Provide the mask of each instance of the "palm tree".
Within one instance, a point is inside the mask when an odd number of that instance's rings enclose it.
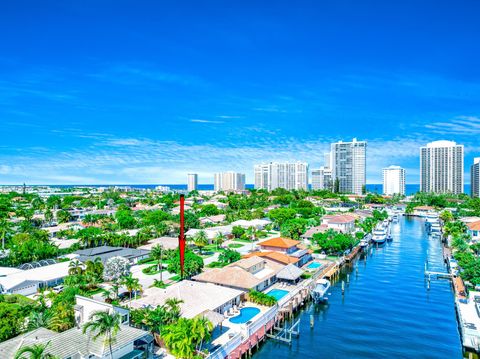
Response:
[[[135,292],[142,289],[142,287],[139,282],[139,279],[132,276],[131,272],[129,275],[122,278],[122,284],[126,287],[130,297],[130,303],[132,299],[132,292],[135,291]]]
[[[51,322],[52,316],[49,312],[43,310],[41,311],[36,311],[32,312],[28,318],[27,330],[33,330],[42,327],[49,327]]]
[[[69,267],[68,274],[71,275],[78,275],[83,273],[83,265],[80,261],[76,260],[70,262]]]
[[[203,343],[211,339],[211,333],[213,330],[213,325],[207,318],[203,317],[195,317],[191,323],[191,331],[193,338],[192,338],[197,344],[197,348],[201,351]]]
[[[226,237],[223,233],[219,232],[218,232],[215,237],[214,240],[218,250],[220,245],[223,243]]]
[[[92,337],[94,341],[103,336],[103,344],[109,346],[110,353],[110,357],[113,358],[113,354],[112,345],[115,341],[116,336],[121,328],[120,327],[120,315],[115,312],[110,313],[107,311],[94,311],[90,316],[90,321],[86,323],[83,327],[83,331],[84,335],[88,330],[94,333]]]
[[[14,359],[51,359],[59,358],[49,353],[45,353],[45,351],[50,342],[45,343],[47,344],[37,344],[30,346],[25,346],[19,349],[16,353],[14,357]]]
[[[158,261],[158,269],[160,272],[160,281],[163,282],[162,271],[163,268],[162,263],[163,251],[163,247],[160,245],[162,244],[156,244],[152,249],[150,253],[150,255],[153,259]]]
[[[207,235],[205,231],[201,230],[195,235],[193,239],[194,243],[199,249],[200,253],[202,253],[202,248],[208,245],[209,241]]]

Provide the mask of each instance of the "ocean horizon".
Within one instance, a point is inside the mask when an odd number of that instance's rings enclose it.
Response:
[[[44,186],[60,188],[85,187],[111,187],[115,186],[122,187],[127,187],[143,189],[153,189],[158,186],[166,186],[173,190],[187,190],[187,184],[75,184],[63,185],[33,184],[27,186]],[[383,184],[367,184],[366,187],[369,192],[381,194],[383,189]],[[420,184],[406,184],[406,195],[411,195],[420,191]],[[198,190],[205,191],[214,190],[214,184],[198,184]],[[470,194],[470,184],[464,184],[464,194]],[[245,189],[254,189],[254,184],[246,184]],[[23,186],[20,184],[16,185],[0,185],[1,187],[18,186]]]

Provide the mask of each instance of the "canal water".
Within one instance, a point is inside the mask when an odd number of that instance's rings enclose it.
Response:
[[[261,358],[436,358],[454,359],[462,357],[462,351],[454,306],[453,292],[450,283],[446,280],[432,280],[429,291],[423,275],[425,259],[428,259],[431,270],[445,271],[442,256],[442,247],[439,239],[430,239],[425,230],[424,221],[420,219],[402,218],[398,224],[392,224],[393,241],[378,248],[372,247],[366,255],[362,255],[355,264],[359,272],[353,268],[344,268],[338,282],[331,288],[327,305],[311,305],[300,313],[300,336],[293,341],[291,346],[269,339],[254,356]],[[342,296],[341,280],[346,280],[349,273],[349,282]],[[314,316],[314,328],[310,327],[310,315]]]

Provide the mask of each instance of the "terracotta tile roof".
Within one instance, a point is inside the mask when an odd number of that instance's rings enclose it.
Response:
[[[344,223],[350,223],[355,221],[355,217],[351,215],[337,215],[333,216],[324,216],[323,218],[329,223],[343,224]]]
[[[466,224],[469,229],[473,231],[480,231],[480,221],[474,221],[476,222],[471,222]]]
[[[249,258],[254,256],[267,258],[280,263],[285,264],[293,264],[297,263],[300,259],[285,254],[283,253],[273,251],[270,251],[266,252],[256,252],[250,253],[242,257],[245,258]]]
[[[301,242],[294,240],[286,238],[278,237],[277,238],[273,238],[259,243],[262,247],[264,246],[282,248],[286,248],[284,249],[290,248],[299,244]]]

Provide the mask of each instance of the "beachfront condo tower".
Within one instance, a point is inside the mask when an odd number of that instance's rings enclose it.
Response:
[[[474,158],[474,162],[472,166],[471,167],[471,196],[474,197],[480,197],[480,157],[476,157],[478,158]]]
[[[456,194],[463,193],[464,183],[464,149],[463,145],[458,145],[452,141],[437,141],[426,144],[428,145],[420,148],[420,189],[422,192],[443,193],[452,193]]]
[[[214,191],[241,191],[245,190],[245,174],[230,171],[230,172],[215,173],[214,178]]]
[[[367,141],[359,141],[355,138],[350,142],[344,142],[342,141],[331,144],[331,158],[332,178],[334,190],[343,193],[362,194],[363,191],[366,184],[366,155]]]
[[[283,188],[289,190],[308,190],[308,163],[304,162],[271,162],[254,166],[255,189],[263,189],[272,190],[278,188]]]
[[[394,195],[396,194],[405,195],[405,170],[399,166],[390,166],[382,169],[383,175],[383,194],[388,195]]]
[[[190,173],[188,174],[187,183],[187,188],[188,192],[195,191],[198,189],[198,174],[194,173]]]

